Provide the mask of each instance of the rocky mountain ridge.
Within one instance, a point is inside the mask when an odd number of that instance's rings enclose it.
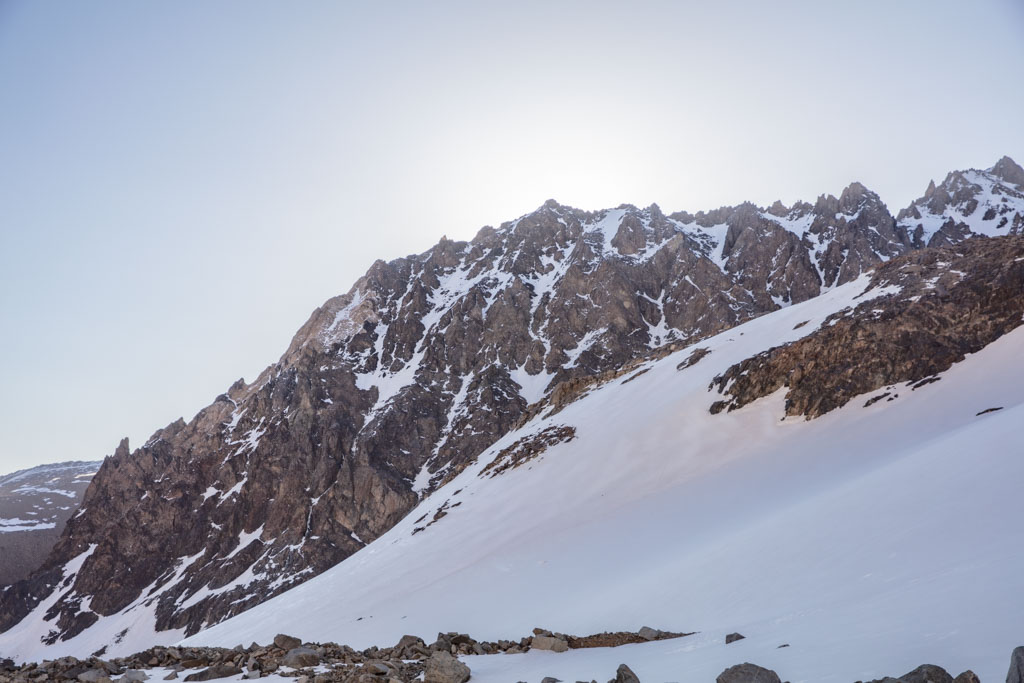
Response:
[[[838,197],[763,209],[750,204],[697,213],[664,214],[656,205],[644,209],[628,206],[588,213],[549,201],[536,211],[497,228],[484,227],[471,242],[444,240],[425,253],[388,262],[377,261],[348,293],[327,301],[298,332],[280,361],[251,383],[238,382],[188,422],[179,419],[132,452],[126,440],[105,460],[81,507],[40,571],[0,594],[0,630],[15,627],[32,609],[45,608],[48,630],[39,636],[47,642],[69,639],[91,628],[108,633],[114,645],[134,631],[188,634],[242,611],[336,564],[396,524],[423,497],[529,415],[530,408],[560,387],[613,371],[666,345],[689,343],[857,278],[865,270],[932,242],[956,242],[978,226],[1019,233],[1024,214],[1024,186],[1013,182],[1019,166],[1004,160],[989,170],[952,174],[930,196],[913,203],[922,218],[893,217],[875,193],[853,183]],[[928,216],[945,216],[941,229],[911,225]]]

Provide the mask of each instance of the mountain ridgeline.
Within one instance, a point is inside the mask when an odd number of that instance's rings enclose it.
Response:
[[[532,213],[495,228],[485,227],[469,243],[443,239],[426,253],[374,264],[349,292],[325,302],[298,332],[284,355],[250,384],[240,380],[189,421],[174,421],[132,452],[126,440],[104,462],[56,546],[38,572],[0,593],[0,631],[14,627],[33,610],[45,609],[46,642],[68,641],[88,630],[103,634],[112,648],[135,630],[190,634],[247,609],[333,566],[388,530],[435,488],[451,478],[561,387],[619,369],[664,347],[680,348],[769,311],[810,299],[910,251],[957,244],[973,236],[996,237],[1024,232],[1024,169],[1005,157],[990,169],[955,172],[894,218],[876,194],[857,183],[812,203],[760,208],[748,203],[707,212],[664,214],[657,205],[585,212],[549,201]],[[776,385],[785,360],[762,361],[765,387]],[[737,384],[730,408],[762,394]],[[78,570],[65,578],[65,568],[80,561]]]

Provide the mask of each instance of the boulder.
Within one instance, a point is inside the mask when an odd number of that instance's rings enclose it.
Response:
[[[781,683],[779,676],[774,671],[749,663],[744,663],[729,668],[722,672],[716,679],[716,683]]]
[[[106,683],[110,681],[108,672],[104,669],[91,669],[78,675],[76,679],[82,683]]]
[[[953,683],[953,677],[940,667],[933,665],[925,664],[902,676],[898,680],[902,683]]]
[[[427,647],[422,638],[411,635],[404,635],[396,645],[394,649],[400,651],[405,650],[413,646]]]
[[[1010,665],[1006,679],[1006,683],[1024,683],[1024,646],[1019,646],[1012,651]]]
[[[290,649],[281,662],[285,666],[296,668],[315,666],[320,663],[320,658],[316,651],[307,647],[295,647]]]
[[[184,682],[188,683],[192,681],[205,681],[237,675],[242,673],[242,669],[231,664],[223,663],[216,664],[202,671],[185,676]]]
[[[980,680],[976,674],[970,670],[968,670],[963,672],[953,679],[953,683],[980,683]]]
[[[554,651],[559,653],[567,651],[569,648],[567,641],[553,636],[543,635],[535,635],[532,640],[531,646],[533,649]]]
[[[625,663],[619,665],[616,674],[616,678],[608,683],[640,683],[639,679],[636,675]]]
[[[142,671],[136,670],[127,670],[120,680],[127,682],[140,683],[149,679],[149,675]]]
[[[638,635],[645,640],[650,641],[656,640],[662,638],[666,634],[662,631],[645,626],[638,631]]]
[[[740,640],[745,639],[745,636],[739,633],[732,633],[726,635],[725,639],[725,643],[728,644]]]
[[[383,676],[389,676],[393,673],[392,668],[388,664],[381,660],[370,660],[364,664],[364,670],[374,675]]]
[[[435,653],[427,660],[424,675],[424,683],[464,683],[470,679],[471,675],[470,668],[447,652],[440,651]]]
[[[275,646],[283,650],[289,651],[302,645],[302,643],[300,639],[284,634],[279,634],[274,638],[273,642]]]

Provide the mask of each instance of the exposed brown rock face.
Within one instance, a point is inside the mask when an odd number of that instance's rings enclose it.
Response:
[[[885,387],[889,392],[910,391],[964,358],[1020,325],[1024,316],[1024,235],[993,239],[976,237],[954,246],[912,253],[878,267],[872,279],[872,287],[898,286],[899,292],[887,295],[883,305],[877,298],[830,317],[818,330],[803,339],[767,351],[735,365],[714,380],[713,386],[727,398],[712,405],[712,412],[735,409],[786,386],[786,414],[816,417],[843,405],[856,396]],[[913,386],[894,387],[905,381]]]
[[[89,552],[47,612],[51,640],[65,639],[130,606],[155,612],[157,630],[184,628],[189,634],[239,612],[325,570],[385,532],[437,484],[452,476],[511,428],[534,414],[537,401],[564,404],[588,389],[596,378],[613,376],[654,349],[688,343],[791,302],[803,301],[911,248],[911,238],[873,193],[854,183],[839,196],[764,210],[749,204],[694,215],[625,206],[590,214],[549,201],[535,212],[496,228],[485,227],[471,242],[443,240],[426,253],[374,264],[347,294],[328,300],[298,332],[284,355],[250,384],[240,381],[189,421],[170,424],[132,453],[125,441],[104,463],[83,501],[84,512],[73,520],[39,572],[0,596],[0,630],[14,626],[55,589],[68,562]]]
[[[100,462],[67,462],[40,466],[0,476],[0,587],[23,579],[42,564],[57,541],[68,519],[74,514],[93,475],[100,466]]]

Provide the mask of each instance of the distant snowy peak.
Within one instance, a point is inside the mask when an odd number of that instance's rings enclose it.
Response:
[[[1008,157],[1004,157],[988,170],[971,170],[950,172],[939,186],[930,183],[924,195],[898,214],[898,223],[911,237],[916,248],[956,243],[972,235],[997,236],[1021,233],[1024,229],[1024,170]]]
[[[64,525],[78,507],[84,492],[101,463],[95,462],[66,462],[43,465],[0,476],[0,586],[22,579],[41,564],[56,541]]]

